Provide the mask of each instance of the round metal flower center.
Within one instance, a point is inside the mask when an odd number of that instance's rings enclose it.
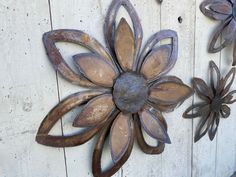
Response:
[[[221,108],[222,104],[222,102],[221,98],[217,97],[216,97],[212,100],[211,105],[211,109],[215,112],[219,112]]]
[[[236,3],[233,4],[233,10],[232,8],[233,12],[233,16],[236,21]]]
[[[146,81],[143,76],[134,73],[130,73],[128,72],[119,76],[116,81],[114,85],[113,95],[114,101],[116,105],[121,111],[129,113],[135,113],[139,111],[144,105],[147,99],[148,93],[148,88],[146,82]]]

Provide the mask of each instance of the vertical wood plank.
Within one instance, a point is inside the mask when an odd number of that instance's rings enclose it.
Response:
[[[162,173],[162,155],[149,155],[142,152],[139,147],[137,143],[136,143],[134,147],[131,155],[129,159],[125,165],[123,167],[123,176],[121,177],[150,177],[159,176],[161,177]],[[135,0],[131,0],[131,2],[134,6],[140,18],[143,30],[143,47],[146,43],[146,42],[151,36],[152,35],[160,30],[160,5],[155,0],[149,1],[151,0],[145,0],[139,1]],[[146,136],[147,141],[151,142],[151,138],[148,137],[150,136]]]
[[[212,60],[218,65],[220,60],[220,53],[213,54],[209,54],[207,50],[209,41],[217,24],[218,23],[212,20],[202,14],[199,8],[200,3],[203,2],[200,0],[196,0],[196,30],[195,47],[196,45],[195,52],[195,61],[194,68],[195,66],[194,75],[195,77],[199,77],[203,79],[209,84],[209,61]],[[215,177],[216,173],[216,147],[217,137],[211,142],[207,134],[202,139],[193,145],[193,168],[192,177],[203,177],[207,176],[211,177]],[[194,121],[194,129],[193,139],[200,119],[196,118]],[[194,100],[195,103],[202,101],[196,96]]]
[[[236,170],[236,138],[235,134],[236,120],[236,115],[235,104],[231,105],[230,104],[231,110],[231,114],[229,118],[225,119],[222,118],[218,129],[217,138],[217,144],[216,163],[216,177],[227,177],[232,175]],[[232,54],[233,50],[232,47],[228,47],[221,51],[221,71],[224,76],[231,68],[232,60]],[[231,90],[235,90],[236,88],[236,83],[235,81],[231,88]]]
[[[5,177],[47,177],[52,176],[57,177],[61,177],[65,176],[65,169],[63,151],[60,149],[55,149],[40,145],[35,142],[35,135],[40,124],[46,114],[58,101],[57,87],[55,73],[50,64],[46,56],[42,41],[42,34],[46,31],[50,30],[50,21],[48,1],[44,0],[39,1],[35,0],[30,1],[26,0],[16,1],[11,0],[9,1],[0,0],[0,29],[1,51],[0,56],[1,60],[0,71],[0,133],[0,176]],[[60,126],[54,129],[54,133],[61,134]]]
[[[179,0],[166,1],[164,0],[161,7],[161,29],[170,29],[174,30],[178,33],[179,41],[179,53],[177,62],[173,70],[168,74],[177,76],[182,79],[185,84],[191,85],[190,79],[193,74],[194,44],[195,22],[195,0],[189,0],[177,1]],[[191,159],[192,137],[192,122],[188,120],[183,119],[182,115],[184,111],[192,102],[192,98],[190,98],[181,106],[171,113],[165,115],[168,123],[169,130],[168,130],[172,143],[171,145],[167,145],[165,151],[162,156],[163,157],[162,164],[163,162],[162,174],[163,173],[162,177],[176,176],[187,177],[191,176]]]

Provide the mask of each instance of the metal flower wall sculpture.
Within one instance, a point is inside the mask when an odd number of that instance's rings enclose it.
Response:
[[[56,147],[68,147],[80,145],[88,141],[98,133],[98,140],[93,153],[93,161],[92,165],[93,175],[97,177],[103,177],[110,176],[117,172],[129,157],[136,137],[140,147],[146,154],[158,154],[164,151],[164,143],[170,143],[170,139],[167,133],[167,126],[161,112],[167,112],[171,111],[192,95],[193,91],[178,78],[174,76],[165,76],[172,68],[176,64],[178,49],[178,41],[176,32],[169,30],[165,30],[155,33],[147,42],[142,52],[140,52],[143,37],[141,24],[134,8],[128,0],[113,0],[111,4],[105,19],[104,33],[108,50],[97,41],[82,31],[65,29],[51,31],[44,34],[43,41],[49,58],[55,69],[66,79],[72,83],[81,86],[90,88],[92,90],[75,93],[62,101],[50,111],[41,124],[36,137],[37,142],[44,145]],[[82,106],[82,111],[74,118],[73,126],[87,128],[84,132],[75,135],[65,136],[59,136],[49,135],[50,131],[58,120],[64,115],[79,106]],[[74,62],[78,69],[78,73],[74,72],[66,63],[56,46],[56,42],[67,42],[81,45],[90,50],[90,53],[84,53],[73,56]],[[112,167],[104,172],[101,168],[101,161],[102,151],[105,140],[108,136],[112,159],[114,163]],[[117,13],[121,5],[127,10],[131,18],[133,25],[133,31],[124,18],[121,19],[118,26],[115,25]],[[142,130],[146,131],[148,135],[157,140],[157,146],[150,146],[145,140]],[[158,45],[163,39],[171,39],[171,44]]]
[[[206,0],[201,3],[200,8],[203,14],[215,20],[221,21],[221,23],[216,29],[209,46],[209,52],[214,53],[221,51],[224,48],[234,42],[233,62],[233,66],[236,65],[236,39],[235,41],[236,35],[236,0]],[[220,39],[221,35],[223,36],[223,41],[217,48],[216,45],[217,41]]]
[[[227,105],[232,104],[236,101],[235,97],[236,91],[229,91],[234,81],[236,68],[232,68],[224,79],[221,75],[219,69],[213,61],[210,62],[210,86],[207,85],[202,79],[198,78],[193,78],[193,85],[194,89],[198,95],[203,101],[202,103],[194,105],[188,108],[183,115],[184,118],[194,118],[201,117],[198,127],[196,131],[194,141],[196,142],[199,140],[208,132],[210,140],[213,140],[216,134],[219,124],[221,118],[229,118],[231,110]]]

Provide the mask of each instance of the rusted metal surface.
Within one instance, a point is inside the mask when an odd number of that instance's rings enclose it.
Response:
[[[142,43],[143,34],[141,25],[139,19],[135,10],[128,0],[113,0],[105,19],[104,34],[109,51],[93,38],[81,31],[64,29],[51,31],[46,33],[43,38],[44,43],[49,59],[57,71],[66,79],[72,83],[92,89],[91,91],[81,92],[68,97],[51,110],[42,123],[38,131],[36,141],[41,144],[56,147],[69,147],[83,144],[99,133],[99,137],[93,155],[93,175],[97,177],[103,177],[110,176],[116,173],[129,157],[132,150],[135,134],[139,145],[143,152],[150,154],[159,154],[163,152],[166,143],[170,143],[170,139],[167,132],[167,125],[161,112],[168,112],[172,111],[185,100],[193,94],[193,90],[182,82],[180,79],[174,76],[165,76],[174,66],[177,60],[178,48],[178,38],[176,32],[169,30],[163,30],[154,34],[147,42],[142,52],[140,50]],[[70,111],[77,108],[82,105],[82,110],[74,119],[73,126],[86,128],[84,132],[69,136],[57,136],[49,135],[50,131],[57,121]],[[56,46],[56,42],[68,42],[84,46],[92,52],[73,56],[74,62],[79,72],[74,72],[66,63]],[[103,145],[109,134],[109,138],[111,155],[114,165],[106,171],[101,170],[101,160]],[[133,25],[133,30],[123,17],[120,22],[116,27],[116,16],[121,6],[125,7],[129,14]],[[157,146],[151,146],[145,141],[142,130],[157,141]],[[169,44],[161,45],[161,41],[167,39],[171,39]]]
[[[235,76],[236,69],[232,68],[224,78],[222,76],[219,69],[212,60],[210,63],[210,87],[202,79],[198,78],[193,78],[193,87],[199,98],[203,100],[203,102],[191,106],[184,112],[183,116],[184,118],[191,119],[201,117],[198,127],[195,134],[194,141],[196,142],[202,138],[208,131],[209,140],[213,140],[216,134],[219,124],[221,118],[229,118],[231,110],[228,104],[233,104],[236,100],[235,96],[236,94],[236,90],[230,92],[230,87],[232,86]]]
[[[233,66],[235,66],[236,64],[236,39],[235,41],[236,33],[236,1],[234,0],[206,0],[201,3],[200,8],[203,14],[212,19],[220,21],[221,24],[217,27],[210,42],[209,48],[209,52],[214,53],[221,51],[222,49],[231,44],[234,43],[233,62]],[[223,36],[223,41],[219,46],[215,46],[217,45],[217,41],[220,41],[220,36]]]

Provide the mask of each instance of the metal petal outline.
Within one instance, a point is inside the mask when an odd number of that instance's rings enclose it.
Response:
[[[99,131],[103,124],[99,124],[98,126],[93,127],[82,133],[76,135],[68,136],[57,136],[49,135],[50,130],[51,130],[57,121],[64,115],[68,112],[80,105],[85,103],[94,97],[106,93],[106,91],[102,91],[96,90],[98,91],[88,91],[76,93],[70,96],[62,101],[49,112],[42,122],[38,130],[36,137],[36,141],[40,144],[47,145],[45,146],[60,147],[71,147],[83,144],[89,140]]]
[[[232,4],[226,0],[222,0],[224,1],[218,1],[217,3],[217,1],[211,4],[209,7],[212,11],[222,14],[229,15],[233,14],[232,13]]]
[[[131,136],[130,142],[126,151],[119,161],[118,161],[109,169],[105,171],[102,171],[101,164],[102,151],[107,135],[108,134],[111,127],[112,119],[111,120],[111,121],[106,124],[106,125],[101,132],[101,134],[99,135],[97,143],[94,149],[93,155],[92,166],[92,170],[94,177],[109,177],[116,173],[128,159],[131,153],[133,147],[134,141],[134,136],[135,135]],[[134,128],[132,123],[131,126],[131,131],[134,132]],[[119,113],[117,112],[113,115],[115,116]],[[114,121],[114,116],[113,119]]]
[[[213,141],[213,140],[215,136],[216,135],[220,120],[219,113],[215,113],[215,117],[214,115],[213,120],[211,123],[210,127],[209,128],[208,135],[211,141]]]
[[[160,42],[162,40],[170,38],[172,39],[172,45],[171,43],[172,49],[170,56],[169,61],[169,62],[165,69],[155,78],[150,82],[153,82],[161,76],[162,76],[169,72],[174,66],[177,60],[178,52],[178,37],[176,32],[172,30],[163,30],[154,34],[147,42],[140,56],[138,66],[137,72],[138,70],[139,72],[144,61],[148,54],[152,51],[156,44]]]
[[[137,70],[136,69],[136,65],[138,58],[139,53],[142,43],[143,33],[141,24],[138,16],[136,11],[132,5],[128,0],[113,0],[110,6],[105,19],[104,29],[104,33],[107,46],[113,53],[113,55],[115,54],[114,49],[114,36],[115,32],[114,32],[116,28],[116,24],[115,23],[118,11],[122,5],[125,8],[129,14],[133,24],[134,33],[135,43],[135,48],[134,63],[133,71]]]
[[[193,78],[193,85],[194,89],[198,95],[201,99],[207,101],[205,102],[210,102],[213,97],[214,97],[214,93],[212,91],[207,85],[204,80],[203,80],[199,78]]]
[[[103,46],[97,41],[84,32],[77,30],[62,29],[60,30],[54,30],[43,34],[43,42],[49,59],[53,65],[55,69],[59,71],[62,76],[67,80],[75,84],[86,87],[96,87],[96,85],[95,85],[81,75],[74,72],[65,61],[63,58],[56,45],[57,42],[65,42],[77,44],[83,46],[93,52],[101,56],[106,59],[110,62],[113,63],[111,56],[109,54]]]
[[[186,110],[183,114],[183,118],[190,119],[200,117],[205,114],[209,114],[205,111],[209,110],[210,105],[206,103],[202,103],[194,105],[193,105],[186,109]]]
[[[209,70],[210,68],[210,81],[211,87],[215,94],[217,93],[218,94],[221,92],[217,89],[220,88],[220,80],[221,76],[220,71],[218,67],[215,63],[214,61],[210,61],[209,68],[210,66]],[[215,74],[215,78],[214,76]]]
[[[228,93],[234,81],[236,73],[236,69],[234,68],[232,68],[227,74],[225,78],[224,79],[224,84],[223,82],[224,88],[222,92],[221,95],[224,96]]]

